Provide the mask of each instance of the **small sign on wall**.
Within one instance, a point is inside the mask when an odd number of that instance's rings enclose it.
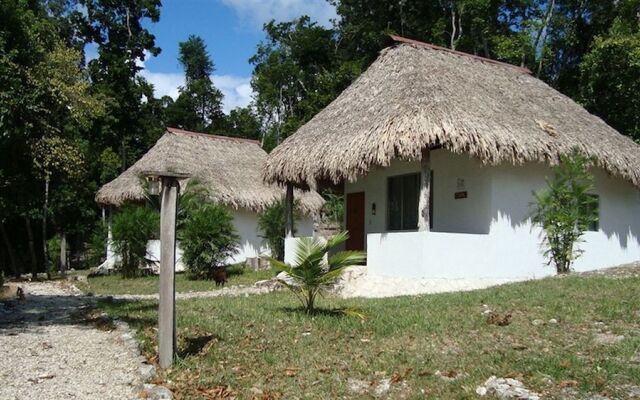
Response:
[[[454,197],[454,199],[463,199],[467,198],[467,191],[461,191],[459,192],[455,192]]]

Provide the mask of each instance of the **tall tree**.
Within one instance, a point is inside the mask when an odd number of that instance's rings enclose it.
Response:
[[[175,102],[169,103],[166,111],[167,123],[169,125],[197,131],[212,131],[222,126],[224,115],[222,111],[222,103],[223,95],[213,84],[211,76],[216,69],[207,50],[203,39],[192,34],[186,41],[179,44],[179,60],[185,71],[185,85],[179,89],[180,93]]]
[[[70,148],[77,148],[81,142],[79,131],[89,128],[94,118],[101,113],[102,103],[99,97],[90,94],[90,84],[82,69],[82,53],[75,48],[76,42],[69,29],[71,25],[68,18],[73,7],[68,1],[0,1],[0,74],[4,91],[0,97],[0,175],[7,177],[0,198],[0,205],[3,213],[2,222],[15,226],[17,219],[24,220],[33,274],[37,273],[38,259],[47,260],[46,254],[47,224],[56,208],[50,201],[50,195],[65,186],[66,182],[56,176],[57,169],[68,155],[66,151],[57,151],[46,144],[64,143]],[[40,220],[42,229],[39,237],[32,225],[35,219]],[[37,256],[35,242],[42,239],[41,258]],[[93,196],[76,196],[77,205]],[[77,221],[77,212],[68,216],[69,222]],[[74,173],[83,170],[74,162]]]
[[[275,146],[330,102],[357,74],[349,63],[339,64],[335,31],[318,25],[305,16],[291,22],[279,23],[271,22],[265,25],[267,39],[258,46],[257,52],[249,61],[255,66],[251,84],[256,95],[255,102],[257,111],[266,130],[265,146],[269,149]]]
[[[121,161],[121,170],[125,169],[158,138],[162,131],[160,124],[153,127],[144,126],[145,114],[144,99],[149,99],[146,82],[138,75],[148,54],[155,56],[160,53],[160,48],[155,46],[155,38],[145,26],[144,21],[158,22],[160,15],[160,0],[77,0],[86,9],[86,13],[77,12],[75,16],[86,41],[95,43],[98,47],[98,58],[90,61],[88,67],[93,84],[93,90],[107,98],[105,117],[95,124],[93,131],[98,134],[93,143],[98,153],[107,147],[119,153]]]
[[[597,36],[591,49],[584,57],[580,66],[581,71],[579,88],[581,101],[592,112],[601,116],[608,123],[621,132],[640,142],[640,27],[639,19],[640,13],[640,1],[636,0],[619,1],[618,15],[607,33]]]

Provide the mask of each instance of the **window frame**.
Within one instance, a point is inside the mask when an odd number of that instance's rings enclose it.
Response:
[[[422,173],[418,171],[395,175],[387,176],[385,192],[386,200],[386,217],[385,226],[386,232],[414,232],[418,231],[420,210],[419,209],[420,185],[422,177]],[[417,222],[415,228],[405,228],[404,225],[404,189],[404,178],[410,176],[417,176],[417,203],[418,207],[416,209]],[[389,194],[391,180],[402,178],[402,184],[400,206],[401,207],[400,214],[400,229],[390,229],[391,220],[390,193]],[[433,198],[434,200],[433,191],[434,174],[432,169],[430,175],[430,187],[431,187],[429,208],[430,218],[430,229],[433,229]]]

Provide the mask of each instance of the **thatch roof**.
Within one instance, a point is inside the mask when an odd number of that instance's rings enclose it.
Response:
[[[208,190],[213,200],[234,208],[246,208],[258,212],[284,196],[284,189],[276,185],[268,185],[263,182],[261,174],[267,155],[257,141],[196,133],[168,127],[166,132],[144,156],[114,180],[104,185],[97,193],[96,200],[99,204],[119,206],[128,201],[139,201],[145,199],[145,192],[140,174],[145,171],[168,171],[185,172],[198,179]],[[321,196],[314,192],[298,192],[296,195],[303,212],[310,214],[317,212],[323,204]]]
[[[388,166],[393,158],[409,160],[419,159],[423,148],[439,146],[456,153],[466,152],[488,164],[507,162],[515,164],[532,161],[556,164],[560,154],[568,153],[574,147],[595,158],[597,165],[614,175],[622,177],[640,187],[640,146],[619,133],[576,103],[533,76],[526,69],[402,38],[394,37],[398,43],[383,50],[376,61],[334,101],[274,150],[267,160],[264,176],[267,182],[292,182],[298,185],[315,187],[317,181],[330,180],[336,183],[344,179],[352,181],[377,166]]]

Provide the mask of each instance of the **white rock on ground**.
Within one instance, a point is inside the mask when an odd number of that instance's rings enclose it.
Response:
[[[476,393],[480,396],[492,395],[499,399],[537,400],[541,399],[539,394],[529,390],[524,387],[523,383],[518,380],[509,378],[499,378],[492,376],[482,385],[476,388]]]
[[[73,286],[59,282],[41,283],[20,283],[26,293],[26,299],[22,301],[15,300],[3,307],[5,312],[0,313],[0,387],[0,399],[136,399],[143,382],[141,372],[143,359],[131,334],[122,325],[110,332],[99,330],[90,325],[75,323],[70,314],[86,305],[89,300]]]

